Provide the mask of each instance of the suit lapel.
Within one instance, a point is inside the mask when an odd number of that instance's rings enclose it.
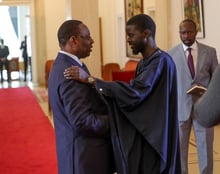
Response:
[[[82,66],[83,70],[86,71],[90,76],[90,73],[86,65],[83,63]]]
[[[198,55],[197,60],[197,64],[196,73],[199,73],[201,69],[204,64],[204,63],[206,56],[206,50],[202,45],[198,43],[198,52],[197,57]]]
[[[181,43],[179,46],[179,51],[180,57],[179,55],[180,60],[179,60],[181,65],[184,66],[185,73],[191,78],[191,74],[189,69],[187,61],[184,50],[183,51],[183,47]]]
[[[70,65],[78,66],[88,73],[90,76],[90,73],[87,67],[83,62],[82,65],[82,66],[76,61],[72,58],[64,54],[60,53],[58,54],[60,54],[60,58],[63,59],[64,59],[69,62],[72,64]]]

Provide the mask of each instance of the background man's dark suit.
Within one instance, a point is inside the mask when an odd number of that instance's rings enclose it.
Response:
[[[26,41],[27,37],[26,35],[25,38],[21,43],[20,48],[22,51],[22,55],[24,63],[24,81],[26,81],[27,73],[28,63],[28,59],[27,44],[27,39]]]
[[[10,80],[10,77],[8,69],[8,60],[7,58],[9,54],[9,50],[8,46],[4,45],[4,41],[2,39],[1,41],[2,45],[0,45],[0,66],[1,80],[2,83],[3,79],[3,66],[4,64],[6,71],[7,69],[8,80]]]

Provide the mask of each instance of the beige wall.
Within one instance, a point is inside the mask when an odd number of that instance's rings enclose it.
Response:
[[[64,0],[57,0],[52,2],[49,0],[44,0],[45,14],[45,21],[46,21],[45,25],[45,29],[46,33],[45,32],[46,38],[46,46],[47,50],[46,53],[47,59],[54,59],[56,56],[59,49],[58,45],[57,36],[57,31],[62,22],[67,19],[66,12],[66,1]],[[35,0],[37,1],[39,0]]]
[[[41,83],[42,79],[43,81],[44,73],[44,67],[43,65],[45,61],[46,53],[46,43],[45,38],[46,40],[45,26],[46,20],[45,22],[44,4],[43,0],[38,0],[38,1],[34,3],[33,8],[31,12],[31,24],[32,29],[31,33],[32,41],[32,66],[32,79],[34,83]]]
[[[218,56],[219,61],[220,59],[220,35],[218,31],[219,31],[220,27],[220,20],[217,20],[218,16],[220,16],[220,12],[218,8],[220,5],[220,1],[218,0],[213,0],[211,4],[209,1],[203,1],[204,13],[204,20],[205,38],[201,38],[197,41],[207,44],[216,48]],[[169,3],[170,8],[168,17],[169,29],[169,33],[168,31],[169,36],[169,40],[168,47],[169,48],[175,45],[180,42],[178,30],[179,29],[178,27],[180,22],[183,18],[182,7],[183,9],[182,1],[170,0]]]
[[[76,0],[72,0],[72,15],[73,19],[78,19],[83,21],[88,27],[90,31],[92,37],[94,41],[92,54],[87,58],[83,60],[87,65],[93,75],[100,77],[101,77],[101,65],[100,38],[99,24],[98,9],[98,0]]]
[[[102,23],[103,33],[103,55],[104,63],[115,62],[119,62],[122,68],[128,59],[125,53],[125,36],[124,29],[125,25],[124,16],[124,0],[99,0],[99,8],[100,16],[104,22]],[[163,49],[166,50],[179,43],[178,25],[183,18],[183,8],[182,1],[172,0],[156,1],[158,0],[144,0],[144,13],[151,15],[154,19],[157,25],[156,41],[158,46]],[[220,58],[220,41],[219,36],[220,20],[213,20],[220,15],[220,11],[217,9],[220,5],[220,0],[213,0],[211,4],[207,1],[203,1],[204,11],[204,18],[205,38],[199,39],[197,40],[203,43],[208,44],[216,48],[219,60]],[[113,45],[116,45],[115,50]],[[105,2],[107,5],[105,6]]]
[[[50,0],[34,0],[34,11],[35,11],[33,19],[34,26],[35,32],[35,39],[33,45],[35,46],[36,54],[33,58],[35,63],[33,66],[33,81],[38,84],[45,84],[45,73],[44,71],[46,59],[55,59],[56,55],[59,50],[57,39],[57,31],[62,22],[71,17],[71,16],[75,19],[79,19],[85,22],[91,30],[92,35],[96,43],[94,47],[92,55],[87,59],[85,60],[94,75],[101,77],[100,48],[99,39],[98,6],[97,0],[89,1],[91,0],[79,0],[81,1],[73,0],[65,0],[67,1],[59,0],[54,1]],[[53,5],[50,4],[53,3]]]
[[[104,0],[99,0],[99,14],[102,20],[102,29],[103,51],[103,56],[104,64],[111,62],[116,62],[120,64],[121,68],[123,68],[126,62],[129,58],[126,55],[126,35],[125,33],[124,0],[110,0],[112,1]],[[168,33],[168,24],[167,13],[168,9],[167,0],[162,1],[150,0],[144,0],[144,12],[152,16],[155,21],[157,25],[157,31],[156,38],[158,46],[163,49],[167,49],[168,45],[168,35],[163,33]]]
[[[90,2],[90,0],[85,0],[79,1],[75,0],[67,0],[64,3],[62,0],[56,1],[57,6],[52,8],[48,0],[45,4],[45,16],[46,36],[45,36],[47,45],[46,48],[47,58],[54,57],[57,52],[57,43],[54,36],[57,25],[63,20],[69,8],[65,7],[69,1],[71,2],[72,17],[82,19],[90,28],[92,37],[95,39],[95,42],[92,55],[85,60],[91,70],[92,74],[100,76],[101,72],[100,66],[101,64],[101,56],[102,54],[103,63],[118,62],[122,68],[128,59],[126,56],[125,42],[125,29],[124,6],[124,0],[98,0]],[[178,27],[179,23],[183,18],[182,7],[182,1],[170,0],[159,1],[153,0],[144,0],[144,12],[152,16],[157,24],[157,31],[156,38],[158,46],[163,49],[166,50],[179,43]],[[220,41],[218,35],[218,31],[220,27],[220,21],[213,22],[213,18],[216,18],[219,12],[217,8],[220,4],[219,0],[212,0],[216,2],[210,3],[204,1],[205,39],[199,39],[199,41],[216,47],[219,55],[220,49]],[[102,41],[102,47],[100,47],[99,37],[99,28],[98,17],[101,17],[101,29],[102,33],[101,37]],[[63,8],[64,12],[61,12]]]
[[[35,56],[33,56],[32,60],[35,61],[35,65],[33,62],[33,82],[37,84],[45,84],[45,63],[47,59],[54,59],[59,49],[58,47],[57,36],[56,37],[57,30],[59,26],[66,18],[66,1],[60,0],[56,0],[56,3],[53,2],[53,6],[51,1],[39,0],[35,0],[34,3],[34,8],[35,6],[34,13],[33,21],[35,32],[31,34],[33,34],[35,39],[34,40],[32,39],[34,43],[32,44],[35,46],[36,52]]]
[[[111,1],[103,0],[99,0],[99,15],[101,19],[101,23],[102,37],[101,35],[103,46],[102,44],[103,54],[103,63],[105,64],[111,62],[120,62],[120,57],[126,56],[124,55],[126,54],[118,55],[116,53],[118,50],[123,48],[123,40],[126,39],[122,36],[124,31],[124,22],[123,13],[120,11],[124,10],[122,8],[123,6],[122,1],[118,0],[109,0]],[[120,36],[121,37],[123,38],[121,40]]]
[[[25,2],[30,3],[31,7],[31,21],[33,46],[32,50],[33,76],[33,81],[40,84],[44,84],[44,67],[46,59],[55,58],[58,50],[59,50],[56,35],[58,26],[68,17],[78,18],[83,20],[87,24],[91,31],[91,34],[95,41],[92,55],[85,60],[93,74],[100,76],[101,74],[101,51],[102,55],[103,63],[118,62],[122,68],[128,59],[126,56],[125,45],[125,30],[124,7],[124,0],[58,0],[54,1],[50,0],[26,0]],[[157,31],[156,38],[158,46],[163,49],[166,50],[179,43],[178,24],[183,19],[182,6],[182,1],[170,0],[159,1],[155,0],[144,0],[144,12],[151,15],[154,18],[157,25]],[[220,14],[218,8],[220,5],[220,0],[213,0],[212,3],[204,0],[204,18],[205,38],[199,40],[200,42],[211,45],[217,49],[218,57],[219,59],[220,47],[219,31],[220,25],[220,20],[215,20]],[[99,17],[101,18],[102,43],[102,47],[100,46]],[[10,3],[16,4],[20,0],[12,0]]]

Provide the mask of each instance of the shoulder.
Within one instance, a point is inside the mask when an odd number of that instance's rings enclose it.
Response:
[[[159,50],[158,54],[154,55],[156,56],[151,60],[155,63],[157,62],[160,66],[161,64],[161,66],[166,64],[170,66],[173,66],[174,64],[174,62],[172,58],[168,53],[168,52],[161,50]]]
[[[218,65],[215,70],[211,81],[210,85],[214,86],[220,90],[220,65]]]
[[[166,58],[168,60],[172,59],[171,55],[167,52],[162,50],[160,50],[161,52],[160,57],[162,58]]]
[[[185,56],[182,44],[179,44],[177,45],[169,50],[168,49],[168,53],[172,58],[172,59],[176,62],[174,63],[179,62],[179,60],[182,60],[182,57]]]
[[[215,51],[217,50],[213,47],[199,42],[198,43],[197,41],[198,49],[202,49],[205,50],[203,49]]]
[[[183,49],[182,44],[179,44],[171,48],[167,51],[169,53],[167,54],[173,55],[171,54],[175,54],[181,51],[183,51]]]

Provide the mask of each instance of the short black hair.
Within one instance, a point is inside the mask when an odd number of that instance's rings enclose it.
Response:
[[[191,19],[187,18],[182,21],[181,22],[179,26],[184,23],[187,22],[191,23],[191,25],[192,23],[195,28],[196,29],[197,29],[197,25],[196,25],[195,21],[194,21]]]
[[[82,21],[76,20],[68,20],[64,22],[63,22],[59,28],[58,31],[57,35],[59,44],[61,46],[65,46],[67,42],[71,36],[76,36],[80,34],[80,32],[79,25],[82,24]]]
[[[151,32],[152,37],[155,38],[156,26],[155,22],[153,20],[149,15],[143,14],[139,14],[137,15],[136,15],[132,17],[127,21],[126,25],[135,25],[137,30],[142,31],[142,32],[147,29],[149,29]]]

